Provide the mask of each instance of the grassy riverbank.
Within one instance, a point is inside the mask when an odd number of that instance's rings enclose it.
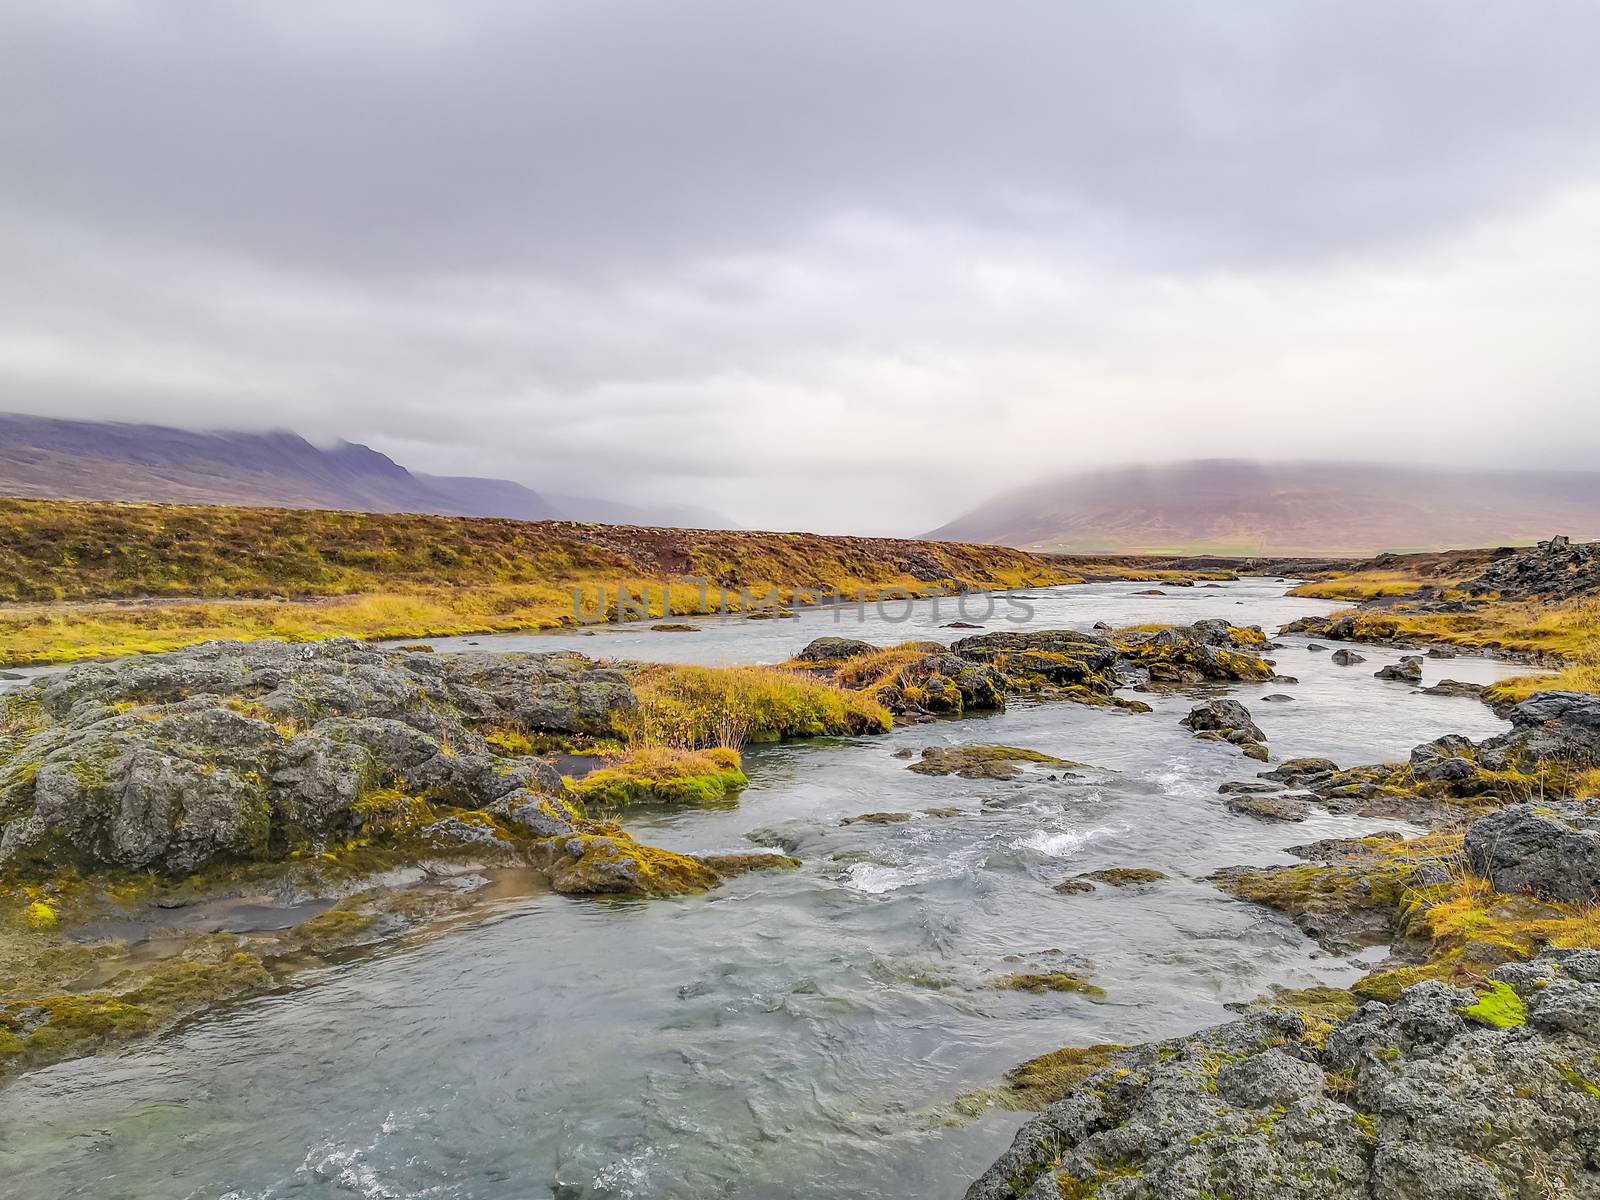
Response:
[[[962,588],[998,589],[1078,582],[1076,577],[1031,555],[999,547],[789,533],[683,530],[394,514],[22,500],[0,500],[0,665],[74,661],[88,657],[162,651],[214,639],[408,638],[551,628],[573,621],[575,587],[590,607],[603,587],[614,616],[616,588],[647,595],[651,617],[809,602],[807,593],[938,595]],[[667,580],[707,579],[706,589],[684,583],[664,589]]]

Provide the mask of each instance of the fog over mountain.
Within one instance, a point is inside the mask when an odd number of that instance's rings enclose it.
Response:
[[[728,519],[708,510],[679,505],[634,506],[588,497],[544,495],[518,483],[499,479],[434,476],[413,472],[367,446],[342,441],[324,449],[288,431],[259,434],[181,430],[159,426],[41,419],[0,413],[0,496],[406,512],[716,528],[731,527]]]
[[[1563,532],[1587,540],[1600,538],[1600,472],[1454,470],[1328,462],[1257,463],[1233,460],[1210,460],[1083,472],[1007,492],[927,535],[938,539],[985,542],[1056,551],[1187,551],[1238,554],[1373,554],[1377,552],[1526,544]]]
[[[1089,466],[1226,456],[1581,469],[1596,457],[1600,290],[1600,6],[1308,0],[1305,4],[973,5],[944,0],[523,4],[504,0],[46,4],[0,0],[0,407],[41,415],[352,439],[430,475],[535,479],[541,492],[713,507],[750,526],[909,532],[955,516],[1004,483]]]

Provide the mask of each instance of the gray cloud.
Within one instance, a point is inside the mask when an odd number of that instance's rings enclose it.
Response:
[[[585,0],[585,4],[334,0],[317,6],[103,1],[69,6],[0,2],[0,407],[210,425],[273,426],[366,439],[425,469],[496,472],[568,492],[599,479],[623,496],[697,498],[763,524],[924,528],[1022,475],[1098,461],[1216,452],[1307,453],[1307,430],[1343,429],[1340,454],[1541,460],[1540,423],[1571,422],[1554,456],[1586,459],[1594,451],[1588,313],[1599,298],[1600,77],[1590,63],[1600,12],[1585,4],[1305,3],[1086,5]]]

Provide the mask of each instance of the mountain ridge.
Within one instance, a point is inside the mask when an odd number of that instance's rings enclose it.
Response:
[[[649,509],[608,500],[575,496],[548,496],[511,480],[465,476],[438,476],[412,471],[369,445],[342,440],[325,449],[290,431],[254,433],[191,430],[151,424],[90,421],[0,413],[0,494],[28,498],[223,505],[586,521],[605,523],[732,528],[734,523],[711,511],[675,505]]]

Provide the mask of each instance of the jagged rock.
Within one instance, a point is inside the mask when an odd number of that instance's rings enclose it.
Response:
[[[1115,888],[1122,888],[1145,885],[1167,879],[1166,875],[1157,869],[1140,867],[1111,867],[1084,873],[1074,877],[1077,881],[1091,883],[1102,883]],[[1059,885],[1056,890],[1061,891],[1065,889]]]
[[[1008,683],[1007,677],[994,667],[969,661],[955,654],[939,653],[929,655],[905,668],[897,681],[901,695],[908,700],[916,695],[918,706],[929,712],[955,712],[1004,708]]]
[[[1260,779],[1293,786],[1308,786],[1336,774],[1340,769],[1336,763],[1329,759],[1308,757],[1288,760],[1280,763],[1275,769],[1259,774]]]
[[[828,663],[845,661],[852,658],[877,652],[881,648],[862,640],[833,636],[823,636],[815,639],[804,647],[795,657],[800,661],[810,663]]]
[[[1313,1036],[1307,1017],[1295,1011],[1269,1008],[1187,1037],[1126,1049],[1107,1048],[1102,1068],[1072,1084],[1063,1097],[1021,1128],[1009,1149],[966,1193],[967,1200],[1045,1200],[1096,1195],[1125,1200],[1181,1200],[1226,1194],[1238,1200],[1484,1200],[1563,1196],[1581,1200],[1600,1198],[1600,1070],[1600,986],[1566,972],[1560,954],[1550,952],[1531,965],[1544,987],[1525,985],[1526,1023],[1499,1029],[1469,1022],[1460,1013],[1478,1000],[1475,992],[1430,981],[1404,989],[1393,1003],[1370,1002],[1323,1036]]]
[[[1593,903],[1600,900],[1600,800],[1551,800],[1511,805],[1474,822],[1465,835],[1465,851],[1469,865],[1502,892],[1528,894],[1547,899]]]
[[[1254,722],[1244,705],[1231,699],[1213,699],[1196,706],[1180,723],[1194,731],[1211,730],[1227,733],[1241,730],[1253,740],[1262,740],[1264,736]]]
[[[1478,771],[1473,759],[1476,748],[1471,740],[1459,735],[1446,735],[1412,749],[1409,761],[1414,780],[1429,782],[1460,783],[1475,776]]]
[[[1062,768],[1074,768],[1080,764],[1030,749],[1000,745],[967,745],[954,747],[930,747],[923,749],[921,760],[912,764],[908,769],[921,775],[940,776],[954,775],[962,778],[1006,780],[1017,778],[1019,764],[1047,765]]]
[[[1381,679],[1419,685],[1422,679],[1422,661],[1420,657],[1407,655],[1401,658],[1398,663],[1385,665],[1375,672],[1375,677]]]
[[[1331,661],[1338,665],[1345,666],[1355,665],[1365,661],[1365,656],[1347,649],[1340,649],[1333,652],[1331,656]]]
[[[1244,794],[1268,794],[1280,792],[1284,789],[1281,784],[1257,780],[1234,780],[1225,782],[1218,787],[1219,794],[1227,795]]]
[[[1507,554],[1494,561],[1480,576],[1460,586],[1475,597],[1496,593],[1504,599],[1538,598],[1549,601],[1591,594],[1600,588],[1600,543],[1574,543],[1565,535],[1557,535],[1528,549]]]
[[[1264,744],[1265,736],[1242,704],[1230,699],[1213,699],[1193,708],[1180,723],[1194,732],[1197,738],[1227,741],[1238,746],[1245,755],[1259,761],[1267,761],[1269,756]]]

